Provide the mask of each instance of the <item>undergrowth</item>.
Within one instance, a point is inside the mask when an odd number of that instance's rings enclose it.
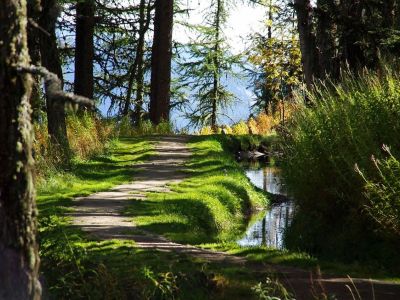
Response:
[[[78,116],[72,113],[66,118],[67,132],[71,156],[74,160],[85,160],[100,155],[106,151],[115,136],[115,127],[113,123],[103,119],[99,119],[88,113]],[[66,159],[52,144],[48,133],[47,122],[45,119],[43,121],[34,125],[35,137],[33,147],[36,175],[40,178],[49,176],[50,173],[56,173],[61,171],[67,167],[70,162],[65,163]]]
[[[357,262],[367,261],[379,268],[384,267],[395,272],[400,272],[400,262],[398,254],[399,241],[390,231],[382,230],[380,222],[375,222],[384,201],[386,205],[398,204],[398,193],[392,193],[389,201],[381,195],[389,195],[390,188],[397,184],[398,177],[382,175],[373,160],[386,160],[389,154],[381,148],[386,144],[392,151],[393,156],[399,157],[400,141],[400,93],[398,88],[400,79],[397,74],[388,72],[382,75],[367,73],[362,76],[345,75],[341,84],[321,86],[309,96],[312,105],[299,110],[290,121],[286,134],[282,134],[284,156],[282,162],[283,175],[290,191],[296,200],[298,209],[287,235],[287,246],[291,249],[299,249],[323,257],[336,258],[346,262]],[[383,166],[387,169],[386,173],[396,172],[396,164]],[[360,171],[367,180],[367,184],[359,173]],[[365,192],[370,195],[367,199]]]

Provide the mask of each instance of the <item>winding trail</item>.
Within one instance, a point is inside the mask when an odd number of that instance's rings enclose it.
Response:
[[[169,192],[168,184],[177,183],[185,179],[184,164],[191,154],[186,144],[189,138],[188,136],[165,136],[154,138],[156,155],[152,156],[148,161],[134,166],[137,171],[134,182],[117,186],[106,192],[101,192],[85,197],[75,198],[74,212],[69,214],[73,220],[73,224],[86,232],[102,240],[115,239],[133,240],[138,248],[180,252],[190,254],[207,261],[245,264],[244,258],[226,255],[225,253],[206,250],[187,245],[172,242],[161,236],[140,230],[134,224],[131,217],[121,214],[132,199],[146,201],[146,192]]]
[[[292,291],[294,291],[297,300],[303,300],[313,299],[313,293],[320,293],[325,291],[329,294],[335,294],[339,300],[354,299],[346,285],[353,286],[349,279],[326,275],[321,278],[311,278],[310,272],[302,269],[284,266],[250,262],[244,258],[231,255],[221,252],[211,251],[169,241],[161,236],[139,230],[132,221],[131,217],[122,215],[124,209],[132,199],[146,201],[146,192],[169,192],[168,184],[177,183],[185,179],[184,164],[191,154],[187,146],[188,136],[165,136],[154,138],[156,154],[146,162],[134,166],[138,171],[133,182],[117,186],[106,192],[101,192],[85,197],[76,198],[74,210],[70,215],[73,220],[73,224],[89,234],[101,240],[116,239],[133,240],[139,248],[163,251],[172,251],[193,256],[214,263],[233,264],[257,272],[278,274],[280,281]],[[400,300],[400,285],[395,283],[364,279],[354,279],[354,283],[357,287],[362,299],[391,300]],[[359,299],[356,294],[355,299]]]

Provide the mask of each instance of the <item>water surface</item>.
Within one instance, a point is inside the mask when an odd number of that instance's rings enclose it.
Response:
[[[294,205],[292,201],[289,200],[278,204],[274,204],[259,217],[254,222],[250,222],[245,234],[237,243],[242,246],[260,246],[262,245],[279,249],[283,249],[284,247],[283,240],[284,232],[292,219],[294,211]],[[258,168],[247,169],[246,174],[254,185],[270,193],[287,196],[284,184],[282,182],[279,168],[267,166],[262,166]]]

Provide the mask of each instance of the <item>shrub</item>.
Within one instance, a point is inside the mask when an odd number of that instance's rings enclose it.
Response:
[[[247,126],[248,124],[249,131],[253,134],[258,134],[259,132],[258,125],[256,121],[252,118],[251,117],[248,121]]]
[[[249,129],[247,125],[244,121],[240,121],[239,123],[233,125],[232,128],[233,134],[238,135],[244,135],[249,134]]]
[[[137,126],[133,125],[129,117],[124,117],[119,121],[117,122],[118,126],[117,127],[117,135],[124,137],[132,137],[146,135],[156,135],[160,134],[162,135],[169,134],[173,134],[174,131],[171,123],[165,121],[161,122],[157,125],[153,125],[150,120],[141,120]]]
[[[214,134],[214,132],[212,128],[210,127],[212,126],[204,126],[206,127],[202,127],[199,132],[199,135],[210,135]]]
[[[267,113],[262,113],[257,116],[255,120],[257,124],[257,129],[259,134],[265,135],[267,134],[271,134],[274,128],[274,127],[278,125],[280,121],[278,117],[277,116],[269,115],[265,114]]]
[[[399,246],[389,236],[376,233],[377,227],[365,209],[369,202],[363,193],[365,182],[354,170],[355,163],[363,173],[380,181],[375,168],[370,161],[371,154],[380,159],[385,155],[380,148],[386,143],[398,152],[392,154],[397,156],[400,149],[400,92],[397,87],[400,83],[400,78],[388,72],[384,75],[365,74],[361,79],[350,75],[344,76],[342,84],[320,86],[309,97],[312,104],[311,108],[304,107],[295,113],[287,128],[287,133],[282,134],[284,155],[282,164],[283,174],[289,189],[296,199],[298,207],[297,213],[287,234],[286,242],[289,248],[305,250],[315,254],[334,256],[347,260],[377,259],[382,260],[396,257],[395,248]]]

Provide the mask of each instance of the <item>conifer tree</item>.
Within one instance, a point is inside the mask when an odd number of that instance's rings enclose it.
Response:
[[[209,7],[206,11],[202,25],[187,25],[197,33],[197,38],[183,47],[184,57],[185,61],[180,63],[181,87],[186,88],[190,87],[192,98],[189,102],[191,107],[190,111],[188,115],[193,124],[200,126],[209,125],[216,131],[218,119],[221,113],[221,109],[229,106],[234,101],[234,96],[226,87],[223,82],[223,77],[235,76],[232,68],[240,63],[240,56],[231,54],[224,32],[228,14],[227,6],[231,4],[228,0],[211,0]]]

